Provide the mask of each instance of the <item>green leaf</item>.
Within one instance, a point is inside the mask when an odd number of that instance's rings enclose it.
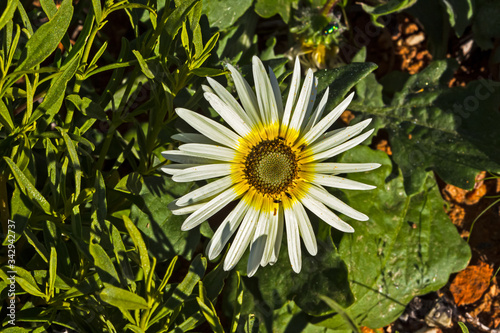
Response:
[[[476,174],[482,170],[500,171],[500,138],[497,125],[500,121],[500,115],[496,111],[500,105],[500,83],[481,78],[468,84],[467,87],[458,87],[448,88],[447,84],[455,68],[452,61],[435,61],[421,72],[410,77],[399,92],[395,93],[391,104],[381,107],[369,102],[362,94],[349,106],[350,110],[362,112],[376,117],[376,127],[387,127],[390,137],[390,142],[394,160],[403,171],[406,192],[410,194],[418,192],[425,180],[427,170],[432,169],[446,182],[462,188],[472,189]],[[365,91],[377,92],[381,89],[375,80],[365,82],[366,86]],[[377,100],[382,100],[380,95]]]
[[[134,277],[127,255],[126,249],[124,245],[120,234],[117,228],[107,221],[106,222],[107,228],[110,232],[110,239],[113,246],[113,249],[118,266],[120,269],[123,276],[127,279],[129,283],[133,281]]]
[[[40,4],[42,8],[47,16],[50,21],[54,16],[57,13],[58,9],[54,2],[51,0],[40,0]]]
[[[318,79],[318,95],[324,91],[329,86],[329,98],[326,106],[326,110],[331,110],[343,100],[345,95],[361,80],[378,67],[372,63],[353,63],[346,66],[343,66],[339,68],[319,71],[315,75]]]
[[[72,18],[73,12],[72,0],[64,0],[53,18],[48,22],[42,25],[31,37],[26,44],[26,50],[23,56],[23,60],[17,69],[18,71],[32,68],[39,64],[54,52],[62,38],[66,33]]]
[[[5,266],[1,268],[0,273],[2,279],[10,284],[9,280],[6,278],[10,278],[11,276],[15,276],[15,280],[20,287],[24,290],[30,294],[39,297],[45,298],[45,294],[41,292],[36,282],[36,281],[33,277],[30,272],[21,267],[16,267],[16,266],[12,269]],[[14,270],[15,274],[9,272]]]
[[[196,298],[197,302],[200,307],[202,313],[209,324],[213,332],[220,333],[224,333],[224,330],[220,321],[218,317],[215,309],[212,303],[208,298],[206,294],[206,291],[204,287],[202,282],[200,280],[199,285],[199,297]]]
[[[206,14],[209,21],[211,27],[216,27],[222,30],[232,27],[237,21],[250,7],[252,3],[252,0],[241,0],[233,1],[232,0],[230,4],[229,1],[211,0],[203,1],[203,13]]]
[[[15,223],[15,241],[19,240],[28,225],[29,220],[32,214],[33,209],[33,205],[26,197],[22,192],[18,184],[16,184],[11,199],[11,218]],[[3,242],[4,246],[8,244],[9,239],[6,237]]]
[[[0,123],[7,128],[8,132],[11,132],[14,128],[14,126],[11,115],[9,110],[5,104],[1,99],[0,102]]]
[[[432,173],[428,173],[422,191],[411,196],[405,194],[402,176],[397,174],[395,169],[391,175],[393,164],[385,153],[372,150],[365,146],[359,146],[345,153],[339,162],[375,162],[383,165],[375,171],[350,174],[350,179],[377,186],[373,191],[344,191],[343,195],[339,191],[338,196],[352,207],[368,215],[371,220],[362,222],[349,219],[348,221],[355,229],[354,234],[344,234],[339,244],[339,252],[349,268],[350,285],[356,301],[346,309],[357,324],[372,327],[382,327],[396,320],[404,310],[406,305],[413,297],[437,290],[448,282],[450,274],[466,267],[471,254],[468,246],[461,238],[443,209],[444,202]],[[318,325],[335,329],[348,328],[340,314],[331,318],[321,321]]]
[[[178,197],[187,193],[191,187],[191,183],[177,183],[173,181],[165,175],[160,176],[149,176],[141,179],[139,187],[130,185],[130,190],[134,195],[130,212],[130,218],[144,234],[148,241],[149,249],[157,258],[161,262],[178,254],[189,260],[194,250],[198,245],[200,237],[199,230],[192,230],[188,232],[181,231],[181,226],[185,218],[184,216],[173,215],[168,208],[168,204]],[[123,180],[132,184],[132,180],[135,174],[133,173]]]
[[[119,288],[105,282],[103,282],[105,287],[99,294],[100,298],[105,302],[122,310],[148,309],[148,305],[145,299],[142,297],[125,289]]]
[[[75,198],[80,194],[81,188],[81,179],[83,174],[82,171],[77,151],[74,143],[65,130],[59,127],[57,128],[60,132],[67,147],[72,167],[74,171],[75,181],[75,190],[74,194]]]
[[[150,71],[149,67],[142,56],[139,51],[135,50],[132,50],[132,52],[135,56],[137,59],[140,66],[141,70],[147,78],[152,79],[156,78],[155,77],[155,76],[151,70]]]
[[[56,247],[51,247],[50,257],[49,266],[49,271],[48,290],[48,294],[51,298],[53,296],[55,283],[56,282],[57,272],[57,252],[55,248]]]
[[[75,94],[66,96],[66,100],[72,103],[83,115],[103,121],[109,120],[103,108],[97,103],[86,97],[81,97]]]
[[[298,3],[298,0],[257,0],[255,6],[255,10],[258,15],[265,18],[270,18],[278,13],[287,24],[290,19],[291,13],[291,7],[297,7]]]
[[[14,14],[17,7],[17,2],[15,1],[9,1],[6,3],[6,7],[0,17],[0,30],[2,30],[5,25],[11,20]]]
[[[286,239],[283,240],[278,260],[273,266],[260,267],[253,278],[243,278],[245,288],[244,291],[245,295],[243,303],[242,314],[267,311],[280,308],[289,300],[293,299],[300,308],[311,315],[321,315],[332,312],[331,308],[321,301],[316,295],[320,294],[327,295],[345,307],[351,304],[354,300],[353,296],[349,287],[347,267],[337,252],[330,236],[323,240],[318,238],[318,254],[314,257],[306,253],[302,253],[302,268],[300,274],[296,274],[290,267]],[[240,260],[237,266],[238,271],[246,271],[248,252]],[[232,305],[236,296],[231,293],[226,300]],[[263,313],[266,320],[271,320]],[[312,220],[313,224],[318,220]]]
[[[145,244],[140,232],[131,220],[126,216],[122,216],[126,228],[139,254],[140,263],[142,268],[144,272],[144,276],[148,276],[151,268],[150,259],[149,260],[148,250]]]
[[[9,157],[4,156],[5,161],[7,162],[21,191],[32,201],[38,205],[43,211],[49,215],[52,215],[52,211],[49,203],[41,194],[18,167]]]
[[[448,15],[450,24],[455,30],[457,37],[461,37],[466,28],[469,26],[472,20],[473,12],[473,7],[472,0],[441,0],[440,2],[445,8]]]
[[[352,319],[345,309],[336,302],[330,298],[322,295],[319,295],[320,300],[321,299],[340,316],[342,317],[349,328],[354,333],[359,333],[361,332],[359,327],[358,326]]]
[[[233,309],[232,319],[231,326],[231,333],[236,333],[241,314],[241,309],[243,301],[243,286],[241,282],[241,278],[239,273],[237,270],[236,274],[237,278],[236,283],[236,297]]]
[[[496,1],[482,1],[480,4],[477,0],[477,7],[473,24],[472,29],[474,36],[474,40],[483,50],[495,48],[494,39],[500,37],[500,26],[499,21],[495,19],[500,13],[500,4]]]
[[[377,21],[378,17],[401,11],[414,5],[418,0],[389,0],[388,2],[373,7],[368,5],[364,3],[359,3],[365,11],[370,14],[373,24],[379,27],[383,28],[384,26],[383,24]]]
[[[64,99],[67,83],[76,73],[79,63],[80,57],[76,57],[64,68],[62,73],[51,81],[50,87],[43,101],[35,110],[31,116],[26,126],[30,125],[41,117],[46,116],[37,127],[42,132],[52,120],[54,116],[60,109]]]
[[[101,0],[92,0],[92,6],[95,16],[97,24],[98,23],[100,23],[102,19],[102,15]]]
[[[103,282],[106,282],[110,284],[117,284],[120,280],[117,273],[112,261],[109,257],[106,252],[99,244],[91,243],[89,246],[89,251],[94,259],[94,264],[99,276]]]
[[[202,77],[210,77],[217,76],[225,74],[225,71],[223,70],[212,68],[202,67],[198,67],[200,68],[195,68],[189,71],[192,73],[197,76]]]

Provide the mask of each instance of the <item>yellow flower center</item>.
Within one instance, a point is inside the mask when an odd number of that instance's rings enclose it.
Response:
[[[244,167],[243,171],[244,177],[249,184],[262,194],[277,198],[291,186],[298,175],[298,159],[296,154],[292,148],[286,144],[281,138],[270,140],[263,140],[253,147],[244,159]]]

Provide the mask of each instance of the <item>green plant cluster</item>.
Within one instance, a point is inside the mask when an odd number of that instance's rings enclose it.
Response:
[[[359,326],[380,327],[395,321],[413,297],[438,289],[448,282],[449,275],[466,267],[471,252],[445,214],[434,172],[446,182],[470,189],[479,170],[500,171],[499,84],[487,77],[469,83],[466,87],[449,88],[447,84],[458,64],[445,57],[442,38],[451,33],[461,36],[467,29],[472,30],[478,46],[493,53],[492,61],[500,61],[498,20],[488,18],[487,12],[500,11],[500,5],[491,1],[399,0],[375,1],[359,6],[353,1],[297,0],[185,0],[103,1],[39,0],[39,8],[26,1],[14,0],[0,3],[0,218],[3,236],[0,276],[1,314],[7,314],[11,298],[16,304],[14,327],[6,315],[1,324],[5,332],[56,332],[65,328],[73,332],[182,332],[192,330],[244,332],[268,331],[341,332],[359,331]],[[208,223],[187,233],[179,230],[185,217],[171,215],[168,204],[201,184],[176,183],[159,171],[166,162],[159,152],[176,147],[171,136],[187,127],[175,118],[175,107],[207,111],[201,86],[209,75],[235,90],[223,65],[228,62],[238,66],[251,83],[250,57],[257,54],[274,70],[286,93],[288,59],[279,47],[279,32],[268,38],[256,28],[265,17],[280,21],[290,42],[295,27],[303,24],[308,11],[325,23],[334,16],[320,12],[336,6],[340,8],[338,24],[345,30],[326,42],[352,43],[346,13],[358,6],[378,25],[382,17],[404,11],[422,20],[435,60],[416,76],[393,71],[379,81],[372,72],[378,67],[366,61],[366,49],[353,44],[358,50],[351,64],[336,60],[336,67],[316,72],[319,94],[330,86],[328,108],[332,109],[351,89],[357,92],[351,107],[359,121],[372,116],[375,129],[387,131],[393,150],[392,157],[363,145],[340,156],[340,162],[376,162],[382,165],[378,170],[349,177],[378,187],[372,192],[338,191],[334,195],[371,217],[366,223],[347,219],[357,232],[343,235],[311,217],[318,240],[318,256],[304,256],[302,271],[298,276],[290,269],[285,243],[275,266],[261,268],[254,278],[240,277],[246,266],[245,256],[233,272],[227,272],[201,255],[213,231]],[[15,297],[9,298],[11,272],[16,271]],[[425,6],[433,6],[440,19],[426,18]]]

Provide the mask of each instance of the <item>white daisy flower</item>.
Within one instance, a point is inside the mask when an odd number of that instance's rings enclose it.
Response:
[[[231,128],[192,111],[181,108],[175,109],[178,115],[200,133],[177,133],[173,138],[184,143],[176,150],[162,152],[164,158],[180,164],[170,164],[162,168],[175,182],[187,182],[219,178],[173,201],[172,213],[178,215],[189,214],[182,226],[182,230],[192,229],[208,219],[235,199],[240,201],[221,223],[208,245],[207,252],[210,260],[217,257],[235,232],[236,234],[225,259],[223,268],[228,271],[235,266],[249,246],[250,252],[247,267],[247,276],[252,276],[260,266],[273,265],[277,260],[285,228],[291,266],[297,274],[301,269],[301,237],[307,251],[314,256],[317,252],[316,239],[305,208],[333,227],[344,232],[354,232],[353,228],[337,216],[331,209],[357,220],[364,221],[369,219],[366,215],[352,208],[328,192],[324,186],[352,190],[370,190],[373,186],[336,176],[341,173],[369,171],[381,165],[376,163],[329,163],[324,161],[361,143],[372,134],[373,129],[358,136],[371,121],[367,120],[340,130],[326,132],[346,108],[353,98],[353,92],[335,108],[322,118],[328,95],[328,88],[314,110],[318,82],[310,68],[299,93],[300,75],[300,63],[296,60],[287,100],[283,108],[281,93],[275,75],[270,68],[268,78],[261,60],[253,57],[253,75],[256,87],[254,92],[248,83],[234,67],[228,65],[234,81],[240,102],[215,80],[208,78],[209,87],[203,86],[205,98]]]

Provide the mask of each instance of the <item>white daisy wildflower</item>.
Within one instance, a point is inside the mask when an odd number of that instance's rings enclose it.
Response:
[[[204,85],[205,97],[230,128],[197,113],[183,108],[175,109],[178,115],[200,133],[185,133],[174,135],[174,139],[183,142],[179,149],[162,153],[165,158],[178,164],[170,164],[161,169],[178,182],[186,182],[220,178],[189,193],[174,201],[172,212],[178,215],[189,214],[182,226],[183,231],[192,229],[208,219],[234,200],[240,200],[217,229],[207,248],[208,256],[211,260],[218,256],[234,233],[236,234],[225,259],[223,268],[228,271],[235,266],[249,246],[250,252],[247,267],[247,276],[252,276],[260,266],[273,265],[277,260],[285,228],[291,266],[297,274],[301,269],[301,237],[307,251],[314,256],[317,252],[316,238],[305,208],[333,227],[344,232],[354,232],[353,228],[337,216],[331,209],[357,220],[364,221],[369,219],[366,215],[352,208],[328,192],[324,186],[352,190],[367,190],[375,187],[337,176],[342,173],[368,171],[381,166],[376,163],[329,163],[324,161],[361,143],[371,135],[373,129],[358,136],[369,123],[370,119],[339,130],[326,132],[351,102],[353,93],[324,117],[322,117],[329,92],[328,88],[314,110],[318,82],[310,68],[300,90],[300,61],[296,61],[288,96],[284,107],[277,79],[270,68],[268,77],[261,61],[253,57],[253,75],[256,87],[254,92],[239,72],[228,64],[239,96],[240,103],[220,84],[209,78],[210,87]]]

